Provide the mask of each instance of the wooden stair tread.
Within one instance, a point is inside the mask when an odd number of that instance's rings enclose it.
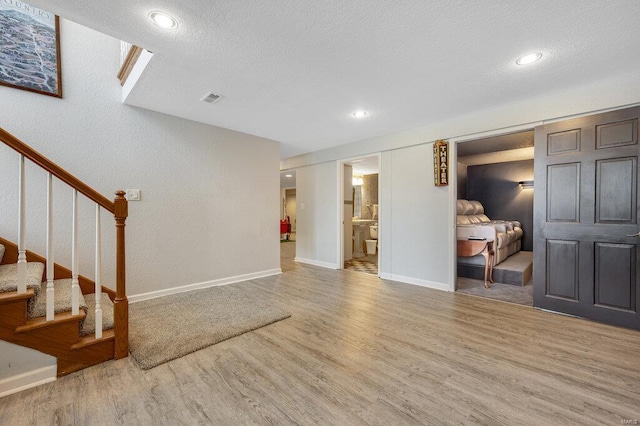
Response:
[[[8,292],[4,292],[0,293],[0,304],[7,302],[11,302],[13,301],[32,298],[35,294],[35,290],[32,288],[28,288],[26,292],[22,294],[18,294],[17,291]]]
[[[81,337],[79,342],[71,346],[71,349],[74,350],[80,349],[109,340],[115,340],[115,335],[114,330],[111,329],[103,331],[103,335],[101,339],[96,339],[94,335],[89,335]]]
[[[84,311],[81,309],[79,315],[74,315],[73,316],[71,312],[67,312],[55,314],[53,321],[46,321],[46,317],[41,317],[29,319],[25,325],[17,327],[15,331],[17,333],[22,333],[37,329],[72,321],[80,321],[84,319],[86,315]]]

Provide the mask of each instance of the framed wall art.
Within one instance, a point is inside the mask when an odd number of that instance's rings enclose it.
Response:
[[[17,0],[1,0],[0,5],[0,85],[11,87],[56,97],[62,98],[59,30],[59,18],[52,13]]]

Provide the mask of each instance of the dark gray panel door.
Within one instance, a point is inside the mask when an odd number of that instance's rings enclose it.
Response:
[[[638,216],[638,123],[640,116],[640,106],[541,126],[535,129],[534,258],[534,306],[617,325],[640,329],[640,287],[638,245],[640,238],[633,235],[640,231]]]

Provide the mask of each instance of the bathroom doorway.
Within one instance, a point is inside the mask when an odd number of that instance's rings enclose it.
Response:
[[[380,224],[379,217],[380,205],[379,200],[380,158],[379,154],[346,160],[339,161],[340,181],[340,210],[339,214],[340,234],[339,264],[343,269],[375,275],[379,275],[378,261],[380,253]]]

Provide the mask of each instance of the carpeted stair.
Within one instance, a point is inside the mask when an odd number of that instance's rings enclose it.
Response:
[[[27,318],[34,319],[46,316],[46,294],[47,282],[41,282],[45,266],[38,262],[27,262],[27,288],[34,290],[34,296],[28,301]],[[71,284],[72,279],[59,279],[54,281],[54,312],[58,314],[72,311]],[[94,294],[88,294],[85,298],[81,292],[79,298],[79,305],[86,315],[85,319],[80,322],[80,335],[85,336],[93,334],[95,330],[95,299]],[[0,265],[0,293],[4,293],[17,291],[17,264],[12,264]],[[107,294],[101,293],[101,306],[103,314],[103,330],[113,329],[113,304]],[[5,250],[4,246],[0,244],[0,262]]]
[[[85,299],[87,307],[87,315],[81,327],[80,335],[83,336],[93,334],[95,330],[95,294],[88,294]],[[112,329],[114,325],[114,306],[107,294],[101,293],[102,324],[102,331]]]
[[[61,279],[57,280],[54,280],[54,312],[56,313],[71,312],[72,308],[71,297],[71,279]],[[29,301],[28,308],[28,318],[30,319],[42,317],[46,316],[46,295],[47,283],[43,282],[40,289],[33,298]],[[87,305],[82,294],[79,294],[79,303],[80,309],[84,310],[85,314],[87,313]]]
[[[17,291],[17,264],[7,264],[5,265],[0,265],[0,293]],[[42,263],[32,262],[27,262],[27,289],[33,289],[36,294],[40,291],[42,278],[44,270],[44,266]],[[0,245],[0,247],[5,247]]]

